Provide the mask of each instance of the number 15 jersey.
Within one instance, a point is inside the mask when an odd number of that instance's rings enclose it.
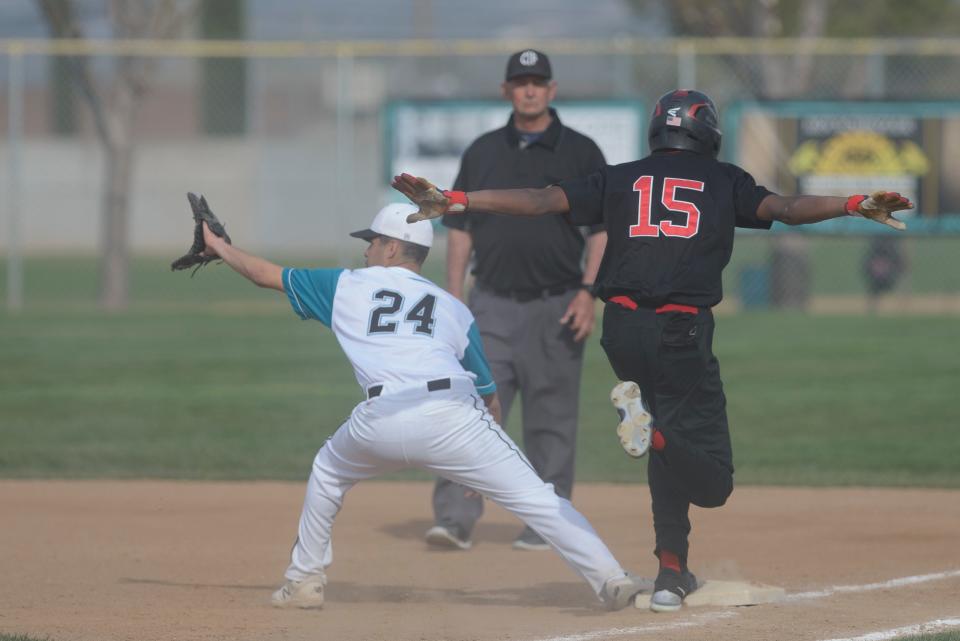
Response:
[[[357,380],[364,390],[375,384],[412,385],[446,377],[459,376],[472,378],[478,394],[487,395],[496,390],[472,314],[463,303],[427,279],[405,268],[380,266],[354,270],[338,269],[284,269],[282,275],[283,285],[294,311],[303,319],[317,320],[331,328],[354,369]]]
[[[654,152],[641,160],[606,167],[588,177],[559,183],[570,204],[570,222],[575,225],[604,224],[609,237],[597,279],[599,296],[605,300],[617,295],[628,295],[641,305],[655,307],[669,303],[703,307],[715,306],[722,298],[721,274],[732,253],[735,226],[769,229],[771,223],[757,218],[757,208],[770,191],[756,184],[752,176],[741,168],[703,155],[684,151]]]

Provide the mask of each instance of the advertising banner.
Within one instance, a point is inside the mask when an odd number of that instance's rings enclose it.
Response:
[[[449,189],[458,173],[461,154],[472,141],[483,133],[505,126],[512,109],[507,101],[487,102],[452,102],[397,102],[388,106],[385,125],[386,165],[384,172],[387,179],[401,171],[430,178],[438,186]],[[603,152],[608,163],[615,164],[640,158],[645,125],[645,113],[637,101],[591,101],[587,102],[559,102],[554,105],[563,124],[591,137]]]
[[[728,111],[726,125],[730,159],[751,172],[759,182],[782,194],[815,194],[844,196],[884,189],[900,192],[917,204],[914,212],[904,215],[912,232],[960,231],[960,163],[950,162],[950,150],[960,143],[960,105],[947,103],[802,102],[744,103]],[[811,231],[870,233],[886,231],[853,219],[838,219]]]

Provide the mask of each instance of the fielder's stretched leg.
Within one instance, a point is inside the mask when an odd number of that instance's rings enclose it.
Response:
[[[490,416],[480,398],[472,395],[473,381],[453,378],[452,389],[427,393],[425,388],[383,395],[356,407],[349,421],[321,449],[316,458],[300,523],[300,537],[294,548],[286,576],[293,583],[303,585],[316,580],[331,561],[330,528],[347,490],[357,481],[393,470],[415,465],[447,477],[483,493],[518,515],[548,541],[611,609],[625,608],[639,591],[652,588],[649,581],[626,574],[583,516],[538,477],[522,453]],[[281,599],[289,591],[289,584],[278,592]]]
[[[331,531],[334,520],[342,505],[345,494],[358,482],[403,467],[401,463],[379,455],[360,434],[360,439],[350,418],[328,439],[315,456],[307,488],[299,524],[297,539],[291,551],[291,561],[285,573],[288,583],[274,593],[272,603],[278,607],[317,608],[323,605],[323,589],[326,583],[325,569],[333,562]],[[388,442],[381,445],[388,455],[398,447]]]
[[[553,547],[574,571],[587,581],[601,600],[612,609],[624,608],[638,592],[651,588],[650,582],[627,574],[602,541],[586,518],[573,507],[569,500],[557,496],[552,487],[541,479],[517,446],[492,418],[479,397],[473,396],[471,405],[449,408],[451,418],[458,416],[456,424],[443,435],[445,445],[442,457],[436,455],[436,448],[412,446],[408,450],[428,452],[420,463],[428,469],[474,489],[516,515]]]

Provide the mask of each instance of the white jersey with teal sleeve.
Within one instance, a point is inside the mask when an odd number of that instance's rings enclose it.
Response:
[[[416,467],[460,484],[506,508],[547,541],[590,584],[597,596],[620,593],[608,590],[609,581],[632,581],[584,517],[539,476],[475,391],[485,396],[496,391],[471,311],[457,299],[420,275],[402,267],[372,267],[354,270],[332,269],[283,269],[282,282],[294,311],[303,319],[313,319],[331,327],[366,394],[318,451],[311,469],[296,539],[285,576],[296,583],[324,577],[333,560],[332,525],[347,492],[354,484],[390,471]],[[290,605],[298,588],[283,587],[274,594],[273,603],[281,608]],[[313,587],[304,607],[316,607],[322,603]]]
[[[284,268],[282,276],[284,287],[294,311],[302,318],[317,320],[331,328],[354,369],[358,383],[366,390],[373,385],[382,384],[403,386],[447,377],[466,376],[472,378],[478,394],[487,395],[496,390],[472,313],[463,303],[427,279],[403,267],[378,267],[353,270]]]

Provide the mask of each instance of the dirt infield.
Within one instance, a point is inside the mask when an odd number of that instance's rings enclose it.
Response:
[[[302,499],[303,484],[247,483],[1,481],[0,490],[0,632],[72,641],[128,639],[134,641],[174,640],[493,641],[636,639],[817,641],[851,636],[960,615],[960,491],[920,490],[738,488],[725,509],[695,511],[692,568],[706,579],[744,579],[783,586],[794,597],[783,603],[745,608],[688,608],[669,616],[633,609],[608,614],[554,553],[513,551],[509,544],[520,528],[512,516],[489,504],[471,552],[429,552],[420,538],[430,523],[428,483],[368,483],[352,490],[334,529],[335,559],[330,575],[327,607],[321,611],[277,611],[268,606],[269,594],[281,582]],[[574,499],[625,565],[643,574],[654,570],[647,490],[644,486],[580,485]],[[938,574],[901,585],[891,579]]]

